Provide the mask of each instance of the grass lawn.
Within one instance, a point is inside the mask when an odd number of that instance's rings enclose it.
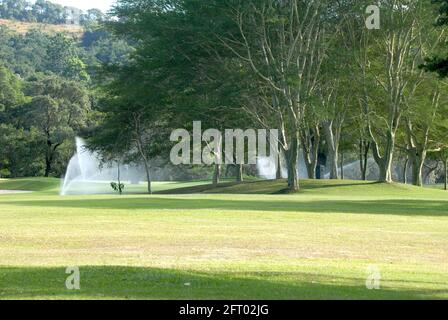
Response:
[[[397,184],[390,185],[349,181],[303,181],[304,190],[296,195],[281,194],[285,181],[261,181],[242,184],[227,183],[217,188],[203,187],[204,183],[157,183],[154,188],[160,193],[150,196],[142,194],[132,195],[58,196],[60,181],[55,179],[23,179],[19,180],[0,180],[0,189],[30,190],[34,193],[0,195],[0,299],[295,299],[448,299],[448,192],[427,188],[423,189]],[[81,274],[81,290],[66,290],[65,283],[67,266],[79,266]],[[368,265],[376,265],[381,273],[381,290],[368,290],[365,285]]]

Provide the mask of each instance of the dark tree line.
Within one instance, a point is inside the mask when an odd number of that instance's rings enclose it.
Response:
[[[0,114],[5,150],[0,152],[0,169],[3,175],[17,176],[62,173],[73,148],[70,141],[76,133],[88,139],[89,145],[111,161],[141,163],[145,168],[150,193],[152,164],[155,157],[169,159],[169,133],[176,128],[191,129],[193,120],[201,120],[204,128],[279,129],[280,158],[288,173],[288,191],[300,189],[298,170],[299,151],[303,152],[306,172],[311,179],[317,178],[319,165],[325,164],[330,179],[345,178],[344,164],[351,162],[359,165],[359,179],[367,179],[373,163],[378,173],[378,180],[383,182],[402,181],[422,185],[428,174],[437,169],[441,161],[446,162],[447,100],[445,82],[430,71],[437,71],[443,76],[446,35],[442,32],[448,10],[447,1],[407,2],[403,0],[381,1],[381,29],[370,30],[365,26],[367,0],[322,1],[232,0],[123,0],[118,2],[111,20],[96,12],[88,12],[90,21],[103,21],[89,24],[81,40],[65,34],[47,35],[35,30],[23,36],[6,29],[0,33],[0,59],[3,66],[4,96],[17,96],[1,103]],[[39,161],[17,166],[21,159],[13,159],[11,150],[17,148],[16,154],[26,154],[35,144]],[[215,184],[219,182],[224,170],[221,163],[208,166]],[[242,181],[244,166],[228,166],[234,170],[237,181]],[[38,113],[44,111],[51,122],[46,124]],[[25,121],[30,115],[39,122]],[[277,166],[277,178],[282,175]]]
[[[165,114],[167,105],[178,127],[189,128],[191,120],[200,120],[209,128],[237,128],[242,126],[280,129],[280,143],[283,162],[288,170],[288,189],[295,192],[300,188],[297,169],[299,150],[303,151],[309,177],[314,178],[322,153],[326,156],[326,171],[331,179],[342,178],[344,161],[359,161],[361,173],[358,178],[367,179],[369,159],[376,164],[379,181],[388,182],[407,179],[408,174],[413,184],[421,186],[426,175],[446,148],[446,85],[431,73],[424,72],[421,66],[442,47],[447,38],[435,24],[438,7],[427,1],[386,0],[380,2],[381,28],[372,30],[366,27],[366,9],[372,2],[359,0],[329,1],[223,0],[219,1],[179,0],[121,0],[114,10],[118,19],[110,23],[118,36],[132,37],[138,45],[129,66],[133,69],[135,78],[157,88],[158,95],[152,95],[152,90],[137,92],[125,89],[117,96],[129,102],[144,95],[148,102],[159,107],[154,110]],[[117,68],[111,76],[116,86],[125,69]],[[444,0],[439,21],[443,23],[447,7]],[[214,177],[220,176],[220,166],[216,164]],[[109,91],[108,84],[104,83],[105,93]]]

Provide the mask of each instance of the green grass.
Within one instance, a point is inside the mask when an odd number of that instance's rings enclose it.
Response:
[[[445,185],[442,183],[438,184],[434,184],[425,186],[425,187],[430,188],[436,189],[445,190]]]
[[[23,178],[21,179],[0,179],[0,190],[11,190],[30,191],[49,192],[53,193],[57,193],[60,185],[60,180],[52,178]]]
[[[281,194],[285,181],[261,181],[242,184],[226,183],[214,189],[204,183],[157,183],[154,187],[158,194],[71,196],[57,196],[59,179],[20,179],[16,180],[0,180],[0,189],[30,190],[34,193],[0,195],[0,299],[287,299],[448,299],[448,192],[402,185],[347,181],[303,181],[303,191],[297,194]],[[79,266],[81,273],[81,290],[70,291],[65,288],[65,269],[69,266]],[[382,275],[381,290],[366,290],[365,283],[368,265],[377,265]]]

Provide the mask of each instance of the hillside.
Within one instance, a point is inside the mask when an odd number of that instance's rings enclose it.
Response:
[[[59,24],[61,25],[50,24],[36,23],[24,22],[13,20],[0,19],[0,25],[3,25],[16,32],[20,34],[26,34],[29,30],[36,29],[42,30],[44,32],[50,33],[65,32],[73,34],[79,36],[83,34],[84,30],[82,26],[77,25]]]

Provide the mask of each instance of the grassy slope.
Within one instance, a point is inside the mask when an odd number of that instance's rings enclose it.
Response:
[[[79,36],[81,36],[84,31],[83,26],[77,26],[61,24],[60,25],[39,23],[24,22],[15,20],[0,19],[0,24],[5,26],[12,30],[21,34],[25,34],[29,31],[33,29],[38,29],[44,32],[49,33],[65,32]]]
[[[284,181],[254,182],[241,185],[228,184],[215,189],[192,186],[196,194],[129,195],[121,197],[112,195],[59,197],[55,195],[60,181],[49,179],[24,179],[0,182],[0,189],[43,190],[32,194],[0,195],[0,298],[181,298],[185,299],[206,298],[288,298],[292,299],[307,298],[448,298],[448,194],[443,191],[400,185],[388,185],[346,181],[304,181],[304,191],[293,195],[277,194],[284,186]],[[74,265],[81,268],[81,291],[65,290],[65,267]],[[365,289],[366,269],[370,263],[379,266],[382,275],[381,290]],[[163,183],[156,186],[159,191],[184,185]]]
[[[0,190],[9,190],[30,191],[34,191],[56,193],[60,185],[60,180],[53,178],[24,178],[20,179],[0,179]]]

